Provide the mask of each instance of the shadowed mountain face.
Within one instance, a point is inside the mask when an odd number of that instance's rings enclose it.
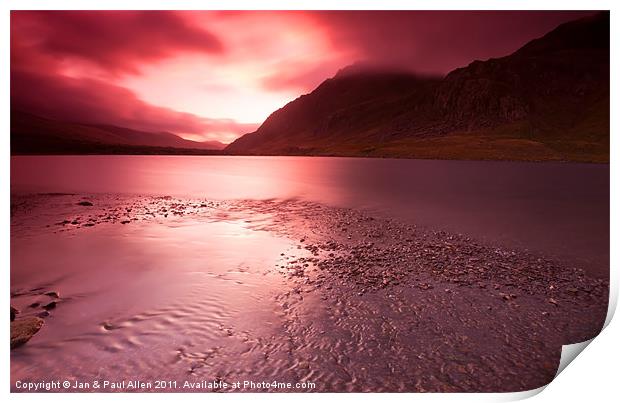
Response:
[[[107,154],[122,153],[155,154],[166,153],[201,153],[200,151],[210,152],[224,148],[223,144],[216,141],[197,142],[184,139],[174,134],[165,132],[156,133],[139,131],[110,125],[82,124],[64,122],[43,118],[19,111],[11,111],[11,153],[16,154],[65,154],[100,153]]]
[[[419,77],[407,72],[388,72],[361,66],[353,66],[342,70],[334,77],[325,81],[311,93],[300,97],[272,114],[255,132],[244,135],[226,148],[226,152],[242,154],[291,154],[470,159],[559,160],[605,162],[609,161],[609,13],[600,14],[564,24],[543,37],[530,42],[514,53],[502,58],[474,62],[466,67],[454,70],[443,78]]]

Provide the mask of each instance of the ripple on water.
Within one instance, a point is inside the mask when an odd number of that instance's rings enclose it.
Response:
[[[187,222],[171,227],[152,223],[118,226],[85,231],[76,236],[48,236],[18,239],[13,248],[14,266],[23,270],[14,283],[26,286],[29,279],[67,272],[66,280],[52,284],[69,296],[81,294],[82,298],[59,309],[47,327],[27,348],[13,353],[11,370],[13,379],[55,379],[79,373],[81,377],[118,377],[122,374],[138,374],[142,377],[180,379],[217,372],[221,376],[236,376],[271,357],[277,357],[269,374],[273,375],[287,367],[277,368],[289,359],[280,352],[285,341],[278,340],[282,320],[276,313],[274,296],[287,287],[281,276],[265,272],[280,258],[281,251],[292,247],[288,240],[275,237],[266,232],[248,229],[245,222]],[[115,252],[109,256],[102,255],[96,251],[104,245]],[[66,265],[66,254],[71,254],[71,266]],[[79,271],[71,270],[78,265]]]
[[[28,214],[28,223],[11,239],[12,300],[24,315],[33,313],[23,308],[50,288],[61,291],[62,298],[39,333],[25,347],[12,351],[11,379],[32,380],[56,379],[78,374],[82,378],[144,379],[275,380],[282,382],[314,381],[320,391],[474,391],[523,390],[537,387],[554,375],[561,342],[590,336],[605,313],[606,284],[545,260],[544,267],[531,255],[477,244],[463,237],[404,228],[393,221],[371,220],[358,212],[304,203],[247,201],[229,204],[226,211],[214,210],[203,214],[199,202],[129,200],[130,209],[146,220],[123,225],[113,222],[80,230],[64,225],[29,234],[37,214]],[[163,220],[153,219],[144,209],[154,202],[188,214]],[[466,269],[473,256],[476,267],[493,268],[492,272]],[[42,216],[55,222],[63,222],[48,211]],[[533,276],[534,281],[516,279],[516,274]],[[75,202],[64,207],[73,214]],[[191,208],[202,213],[190,215]]]

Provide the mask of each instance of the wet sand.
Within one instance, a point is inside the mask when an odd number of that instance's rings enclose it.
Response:
[[[57,306],[48,311],[43,328],[25,345],[11,352],[11,388],[17,380],[167,379],[182,383],[187,380],[313,382],[317,386],[310,391],[498,392],[534,389],[551,381],[559,363],[561,345],[583,341],[595,336],[601,328],[607,311],[608,283],[581,270],[536,254],[480,243],[462,235],[425,229],[351,209],[336,208],[299,200],[243,200],[227,201],[105,194],[12,195],[11,228],[11,304],[20,310],[18,317],[40,316],[46,292],[58,291]],[[274,390],[267,388],[249,388],[244,391]]]

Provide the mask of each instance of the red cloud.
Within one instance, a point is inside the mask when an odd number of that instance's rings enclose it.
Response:
[[[190,23],[179,14],[174,12],[148,11],[11,11],[11,37],[18,37],[20,42],[27,43],[41,53],[57,59],[70,58],[93,63],[112,73],[125,72],[137,73],[138,64],[146,62],[153,62],[181,52],[223,53],[224,48],[219,39],[213,34]]]
[[[445,74],[454,69],[466,65],[475,59],[484,59],[503,56],[513,52],[530,40],[543,35],[563,22],[582,17],[593,12],[567,11],[359,11],[355,12],[341,11],[325,11],[312,14],[327,33],[335,47],[356,49],[365,62],[409,69],[418,73],[435,74]]]
[[[145,74],[144,66],[185,53],[197,53],[219,56],[207,60],[215,66],[231,66],[232,78],[237,73],[240,84],[258,80],[266,92],[286,90],[308,92],[344,66],[357,62],[429,74],[444,74],[473,60],[505,55],[563,22],[588,14],[584,12],[512,11],[365,11],[237,12],[233,13],[150,11],[12,11],[11,16],[11,103],[13,107],[44,116],[65,120],[112,124],[150,131],[169,131],[186,134],[202,135],[252,131],[255,125],[243,125],[229,119],[211,119],[152,105],[138,98],[134,92],[116,84],[129,74]],[[243,64],[269,64],[273,67],[268,77],[260,78],[265,72],[244,70]],[[205,28],[217,30],[227,42],[226,48],[217,36]],[[214,89],[207,105],[226,89]]]
[[[324,80],[334,75],[342,65],[341,64],[325,63],[323,64],[309,66],[305,65],[299,66],[287,66],[283,64],[275,68],[278,72],[263,79],[262,82],[263,87],[268,90],[279,90],[290,89],[301,92],[308,92],[314,89]]]
[[[78,62],[90,63],[107,73],[114,75],[121,73],[138,73],[140,65],[185,52],[223,53],[223,46],[216,36],[191,24],[175,12],[107,11],[12,11],[11,19],[11,107],[50,118],[75,122],[111,124],[147,131],[167,131],[226,141],[226,134],[234,133],[239,135],[255,129],[255,125],[241,124],[229,119],[211,119],[152,105],[141,100],[130,90],[96,78],[68,76],[64,73]]]
[[[310,66],[283,66],[262,82],[266,89],[278,89],[310,90],[338,69],[354,62],[400,70],[409,70],[420,74],[443,75],[456,68],[464,66],[476,59],[485,59],[504,56],[513,52],[530,40],[543,35],[560,24],[593,13],[576,11],[329,11],[307,12],[307,16],[313,19],[315,28],[322,31],[330,40],[334,54],[347,54],[356,57],[330,69],[325,65],[333,61],[327,53],[322,60],[317,60]]]
[[[148,104],[139,99],[128,89],[92,79],[84,79],[25,72],[12,72],[11,83],[11,107],[20,110],[55,119],[74,122],[112,124],[148,131],[167,131],[171,132],[203,135],[204,138],[218,138],[209,134],[230,133],[243,134],[256,128],[256,125],[241,124],[229,119],[210,119]]]

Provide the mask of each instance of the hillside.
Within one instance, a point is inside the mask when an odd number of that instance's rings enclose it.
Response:
[[[224,149],[229,154],[252,154],[373,156],[452,159],[559,160],[598,162],[609,162],[609,13],[604,13],[563,24],[543,37],[529,42],[512,54],[501,58],[473,62],[468,66],[454,70],[442,78],[419,77],[409,72],[388,71],[361,66],[353,66],[342,70],[332,78],[325,81],[309,94],[302,96],[276,111],[254,132],[243,136]]]
[[[164,154],[177,153],[184,154],[209,153],[224,148],[223,144],[215,141],[211,142],[197,142],[184,139],[174,134],[165,132],[156,133],[139,131],[110,125],[98,125],[63,122],[44,118],[18,111],[11,111],[11,154],[42,154],[123,153],[135,154],[146,153]]]

